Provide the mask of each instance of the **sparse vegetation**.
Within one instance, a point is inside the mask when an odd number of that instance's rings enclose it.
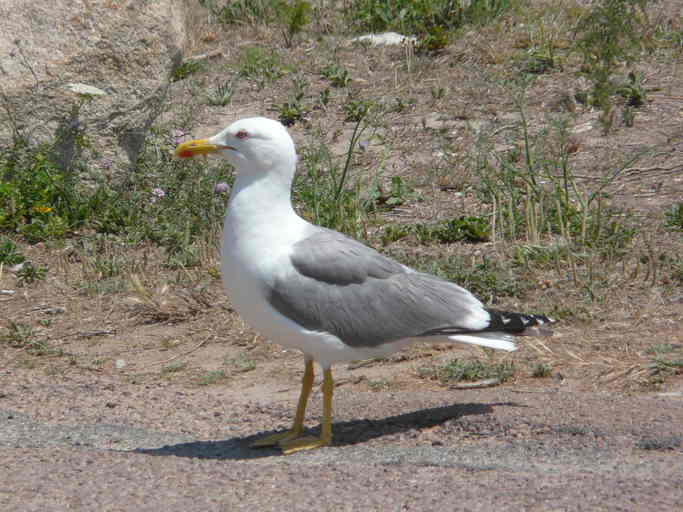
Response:
[[[8,294],[41,291],[55,280],[59,290],[73,290],[85,300],[108,294],[135,295],[138,301],[125,311],[142,323],[180,323],[199,314],[214,314],[206,286],[220,288],[215,252],[233,169],[219,160],[178,161],[170,155],[177,142],[205,134],[200,116],[223,119],[226,109],[276,117],[293,129],[300,157],[293,193],[296,207],[305,218],[360,239],[409,265],[457,282],[488,303],[516,309],[543,310],[588,323],[599,317],[625,325],[632,321],[611,318],[627,308],[620,301],[663,295],[663,304],[676,303],[683,275],[679,232],[683,232],[683,209],[670,178],[677,169],[671,151],[672,129],[662,128],[667,137],[631,131],[652,118],[651,105],[678,97],[677,68],[683,46],[680,20],[655,11],[649,0],[601,0],[590,3],[519,2],[510,0],[388,2],[369,0],[322,4],[300,0],[202,0],[210,15],[205,21],[215,38],[228,31],[242,42],[223,55],[206,52],[211,60],[187,58],[171,74],[173,91],[183,104],[169,106],[151,130],[135,161],[127,165],[97,153],[92,125],[62,123],[51,140],[35,141],[0,94],[1,120],[9,136],[0,149],[0,278]],[[680,371],[676,349],[641,347],[627,351],[657,383]],[[414,43],[382,48],[340,43],[354,34],[389,30],[416,37]],[[255,359],[247,356],[197,378],[204,386],[255,367]],[[43,331],[65,328],[56,320],[11,318],[34,331],[28,338],[15,327],[9,338],[44,339]],[[532,377],[547,377],[551,367],[544,362],[527,366]],[[82,95],[65,117],[71,120],[93,100]],[[74,143],[73,159],[65,160],[58,151],[67,138]],[[4,346],[26,347],[31,343],[14,341]]]
[[[6,237],[2,236],[0,239],[0,264],[15,265],[25,261],[25,257],[21,253],[13,241]]]
[[[666,219],[665,223],[666,227],[672,230],[679,231],[683,232],[683,202],[679,202],[678,204],[671,207],[671,209],[666,212]]]
[[[418,376],[430,379],[437,380],[443,384],[454,383],[462,381],[478,381],[486,379],[497,379],[500,384],[510,379],[514,374],[514,366],[512,362],[490,363],[478,359],[470,360],[453,359],[443,364],[430,367],[423,367],[418,369]]]

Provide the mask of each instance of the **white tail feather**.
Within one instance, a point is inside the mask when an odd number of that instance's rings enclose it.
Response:
[[[494,338],[490,337],[493,333],[487,333],[488,336],[466,335],[456,335],[448,336],[449,340],[454,341],[497,349],[509,351],[514,351],[518,349],[513,342],[505,340],[508,336],[501,333],[495,333],[496,337]]]

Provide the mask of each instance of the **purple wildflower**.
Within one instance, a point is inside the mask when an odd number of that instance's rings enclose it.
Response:
[[[176,145],[181,143],[186,135],[184,131],[179,129],[175,129],[172,134],[174,141]]]
[[[156,202],[159,199],[163,198],[167,195],[166,194],[164,190],[160,188],[155,188],[151,190],[152,197],[152,202]]]
[[[214,194],[219,194],[223,193],[228,192],[230,188],[228,184],[224,182],[219,182],[221,183],[217,183],[214,187]]]

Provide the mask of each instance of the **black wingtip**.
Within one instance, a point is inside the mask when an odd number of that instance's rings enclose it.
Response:
[[[544,326],[555,324],[555,320],[545,315],[527,314],[512,312],[501,311],[492,309],[486,309],[490,316],[490,324],[486,330],[503,332],[518,335],[549,335],[553,332]]]

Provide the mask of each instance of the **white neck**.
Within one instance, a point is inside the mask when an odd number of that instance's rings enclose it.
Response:
[[[298,237],[304,224],[308,224],[296,214],[291,203],[291,186],[294,172],[287,170],[256,171],[240,169],[230,197],[225,220],[225,235],[230,237],[233,243],[243,243],[248,244],[267,238],[273,243],[279,240],[291,240]]]

